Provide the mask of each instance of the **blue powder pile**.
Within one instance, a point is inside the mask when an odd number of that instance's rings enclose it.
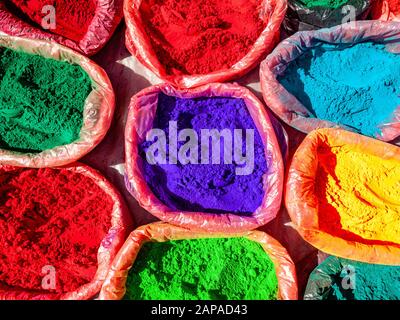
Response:
[[[396,108],[400,106],[400,55],[388,52],[383,44],[361,43],[347,48],[341,49],[336,46],[325,44],[309,50],[290,64],[283,75],[278,77],[278,81],[310,111],[318,118],[351,127],[356,131],[365,135],[374,136],[380,132],[377,125],[391,120],[391,115]]]
[[[148,164],[145,153],[154,141],[146,141],[139,146],[139,153],[143,160],[143,173],[146,181],[154,194],[166,205],[174,210],[215,213],[232,213],[245,216],[250,215],[261,205],[264,194],[263,181],[262,177],[267,171],[267,167],[262,140],[249,113],[243,100],[241,99],[217,97],[213,98],[182,99],[160,94],[153,128],[158,128],[166,132],[166,137],[168,142],[168,129],[170,121],[177,121],[178,132],[184,129],[194,129],[200,138],[202,129],[215,129],[220,130],[229,129],[231,133],[235,129],[254,129],[254,169],[250,175],[236,175],[237,166],[243,166],[236,163],[225,164],[223,160],[223,142],[220,149],[221,164],[188,164],[184,165],[179,162],[175,164]],[[246,145],[245,134],[243,130],[243,137],[242,150],[245,155]],[[179,142],[178,147],[185,143]]]

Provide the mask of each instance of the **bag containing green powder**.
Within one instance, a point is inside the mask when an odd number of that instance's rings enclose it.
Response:
[[[282,25],[288,34],[292,34],[298,31],[311,30],[336,26],[348,22],[358,20],[364,20],[367,16],[370,10],[372,0],[338,0],[334,1],[316,0],[288,0],[288,10]]]
[[[400,136],[400,108],[397,91],[400,78],[397,66],[400,59],[400,31],[399,24],[395,22],[367,21],[358,21],[326,29],[300,32],[281,42],[260,66],[260,79],[263,96],[268,107],[282,120],[299,131],[306,133],[319,128],[338,127],[364,134],[390,143]],[[374,57],[380,64],[370,60],[375,53]],[[365,53],[367,49],[372,51],[370,55]],[[393,67],[386,67],[389,62]],[[370,78],[370,83],[364,80]],[[335,54],[335,58],[328,56]],[[387,59],[387,63],[382,60]]]
[[[215,83],[192,89],[178,90],[168,84],[157,85],[143,90],[133,97],[131,101],[125,131],[126,187],[142,207],[163,221],[198,231],[236,232],[254,229],[269,222],[276,217],[281,205],[284,170],[280,146],[284,145],[284,153],[287,153],[285,133],[276,135],[274,127],[262,103],[247,89],[236,84],[227,84]],[[175,166],[168,164],[168,169],[158,164],[150,165],[142,146],[151,142],[148,138],[150,133],[154,133],[153,129],[159,130],[160,125],[167,125],[169,121],[162,115],[158,118],[158,110],[169,110],[171,101],[177,101],[176,105],[187,103],[188,108],[185,112],[175,111],[168,114],[177,114],[179,133],[185,129],[193,129],[194,123],[205,125],[201,128],[220,130],[221,126],[230,130],[235,125],[245,118],[250,119],[259,135],[260,146],[253,149],[258,151],[253,158],[266,158],[267,168],[250,181],[252,190],[248,190],[248,182],[243,183],[232,191],[231,186],[245,176],[238,176],[232,168],[235,164],[202,164],[201,162]],[[207,199],[208,195],[227,195],[228,201],[225,197],[216,203],[230,205],[234,200],[238,205],[227,209],[211,208],[205,209],[203,205],[196,204]],[[234,210],[245,202],[246,198],[252,199],[249,194],[255,190],[260,190],[255,196],[260,204],[250,201],[254,208],[244,213]],[[207,102],[212,99],[220,99],[211,113],[204,112]],[[210,169],[216,170],[223,165],[226,169],[223,173],[218,172],[210,177],[204,178]],[[214,118],[214,114],[227,105],[231,108]],[[181,167],[188,168],[189,174],[177,173]],[[225,118],[224,114],[237,115],[235,119]],[[196,190],[195,184],[200,185],[201,190],[188,192],[184,190]],[[169,183],[163,183],[168,179],[177,186],[173,188]],[[253,159],[255,163],[253,172],[257,171],[257,159]],[[198,173],[194,172],[201,166],[205,171]],[[220,174],[221,178],[214,184],[213,179]],[[242,196],[239,192],[247,188],[246,195]],[[192,105],[198,101],[203,101],[201,106]],[[232,101],[239,101],[239,105],[231,105]],[[185,183],[191,186],[182,188]],[[162,128],[164,133],[170,130]],[[160,170],[154,175],[154,170]],[[200,180],[210,180],[208,183]]]
[[[252,254],[247,252],[244,246],[241,250],[241,255],[233,257],[226,253],[232,263],[239,260],[242,255],[247,259],[255,260],[260,248],[256,244],[260,244],[263,250],[271,261],[274,267],[272,271],[276,275],[277,283],[277,290],[274,298],[284,300],[297,300],[297,284],[294,264],[284,248],[274,239],[263,232],[255,231],[227,235],[219,233],[214,234],[202,233],[195,233],[183,228],[170,225],[165,223],[157,222],[139,228],[132,232],[116,257],[98,298],[105,300],[119,300],[124,298],[126,291],[127,279],[132,275],[128,274],[138,259],[142,259],[140,254],[146,244],[153,243],[179,242],[179,240],[219,239],[226,240],[239,238],[254,249]],[[267,286],[274,282],[274,275],[267,279],[263,277],[267,275],[257,275],[257,271],[252,268],[251,261],[239,266],[245,268],[249,273],[242,270],[223,268],[223,263],[226,259],[221,262],[222,270],[217,271],[203,270],[203,272],[215,272],[215,274],[203,274],[210,277],[210,286],[208,294],[212,296],[220,292],[214,292],[213,287],[221,285],[227,290],[230,277],[237,280],[236,276],[252,274],[251,283],[243,284],[245,288],[251,288],[253,283],[257,281],[252,278],[256,277],[264,278],[264,283],[266,287],[258,287],[251,289],[261,293],[260,299],[267,299]],[[176,288],[184,297],[187,292],[190,299],[196,299],[196,287],[200,281],[199,277],[188,283],[184,280],[184,287]],[[172,285],[172,277],[166,287],[157,288],[159,283],[152,281],[151,290],[169,291],[168,285]],[[143,273],[157,272],[157,269],[150,272],[150,267],[141,271]],[[186,254],[198,254],[199,250],[195,252],[184,250]],[[176,264],[182,263],[181,258],[177,258]],[[239,295],[245,295],[245,292],[238,292]],[[162,257],[157,256],[151,256],[155,259]],[[162,279],[169,279],[166,274]],[[162,254],[168,254],[164,249]],[[211,257],[213,260],[213,253],[210,253]],[[196,271],[197,277],[200,272]],[[194,293],[192,297],[189,292]]]
[[[115,101],[113,89],[107,75],[103,69],[87,58],[71,50],[55,43],[0,35],[0,162],[4,164],[29,167],[48,167],[59,166],[71,163],[81,158],[95,147],[105,136],[110,126],[115,106]]]

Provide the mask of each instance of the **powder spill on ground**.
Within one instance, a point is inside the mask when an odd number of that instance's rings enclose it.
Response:
[[[162,299],[192,300],[219,299],[227,300],[248,299],[264,299],[273,300],[277,299],[278,282],[274,266],[272,261],[259,244],[244,238],[218,238],[214,239],[201,239],[170,241],[158,243],[146,243],[141,249],[128,277],[125,299],[133,300]]]
[[[86,34],[95,14],[98,0],[87,0],[83,1],[79,0],[5,0],[14,13],[18,15],[22,13],[28,17],[34,25],[43,29],[43,22],[46,27],[51,22],[50,18],[53,11],[49,10],[50,6],[54,7],[55,21],[54,29],[53,27],[45,29],[45,31],[60,35],[72,40],[79,42]]]
[[[236,129],[254,129],[254,171],[248,175],[237,175],[235,169],[241,165],[235,163],[225,164],[222,159],[221,164],[176,164],[163,164],[151,165],[146,160],[146,151],[153,141],[146,141],[139,146],[140,154],[143,160],[143,170],[145,179],[153,192],[163,203],[174,210],[194,211],[218,213],[230,212],[245,215],[250,215],[261,205],[264,195],[263,176],[267,171],[267,165],[263,143],[243,100],[232,98],[210,98],[182,99],[160,94],[155,118],[152,127],[168,131],[169,121],[177,121],[178,131],[188,128],[194,129],[200,138],[202,129],[215,129],[219,130],[228,129],[232,132]],[[246,150],[245,133],[243,133],[243,139],[242,150]],[[223,142],[219,153],[223,159]],[[184,145],[180,141],[178,146]],[[202,151],[199,147],[199,156]]]
[[[374,136],[381,131],[377,126],[382,123],[392,121],[391,116],[394,110],[400,107],[400,55],[391,53],[385,50],[385,46],[380,44],[362,43],[342,50],[336,46],[325,44],[307,51],[301,56],[290,64],[284,73],[278,79],[287,90],[292,94],[309,110],[318,118],[348,126],[365,135]]]
[[[321,230],[348,240],[358,241],[366,243],[373,241],[383,241],[400,244],[400,162],[392,159],[385,159],[353,149],[355,147],[350,145],[330,146],[328,143],[319,147],[318,152],[318,167],[315,185],[315,190],[319,204],[319,222]]]
[[[146,32],[149,36],[152,47],[161,63],[166,67],[167,74],[204,74],[223,69],[228,69],[246,55],[267,24],[260,19],[261,0],[202,0],[198,1],[186,0],[144,0],[140,7],[140,12]]]
[[[3,167],[0,171],[0,285],[6,285],[16,288],[42,292],[43,266],[55,266],[56,276],[56,290],[45,291],[59,294],[75,290],[80,286],[91,281],[97,270],[97,253],[101,242],[111,226],[111,214],[113,207],[113,200],[89,178],[79,173],[74,173],[66,169],[34,169]]]
[[[92,89],[91,80],[84,70],[79,66],[46,58],[36,55],[32,55],[0,47],[0,148],[17,151],[38,152],[71,143],[78,139],[83,123],[83,110],[85,101]]]

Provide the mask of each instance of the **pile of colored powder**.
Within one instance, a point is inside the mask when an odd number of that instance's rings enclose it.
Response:
[[[153,124],[153,128],[161,129],[166,133],[167,145],[169,145],[168,129],[170,121],[176,121],[178,132],[184,129],[194,129],[198,136],[199,144],[201,139],[201,129],[215,129],[219,131],[226,129],[233,133],[235,129],[242,129],[242,149],[244,154],[246,149],[245,129],[252,129],[254,133],[254,158],[249,161],[254,163],[254,170],[249,175],[237,175],[236,168],[244,166],[233,161],[228,165],[224,160],[224,139],[220,140],[220,150],[221,160],[220,164],[213,164],[211,158],[213,151],[211,147],[209,164],[201,164],[201,147],[198,148],[199,156],[199,164],[191,163],[183,164],[179,161],[175,164],[168,164],[150,164],[146,159],[146,152],[153,141],[145,141],[139,147],[140,154],[143,159],[143,171],[145,179],[153,192],[162,202],[173,210],[196,211],[214,213],[233,213],[243,215],[251,215],[261,204],[264,196],[263,175],[267,173],[267,165],[263,143],[259,134],[243,100],[241,99],[219,97],[209,98],[183,99],[160,94],[158,100],[157,112]],[[182,146],[185,142],[178,142],[178,148]]]
[[[331,287],[323,289],[324,293],[321,299],[332,300],[400,300],[400,267],[383,265],[369,264],[340,258],[334,257],[329,257],[319,265],[317,269],[320,273],[326,274],[332,281]],[[314,271],[309,279],[317,283],[322,280]]]
[[[167,74],[204,74],[223,69],[228,69],[244,57],[248,52],[266,26],[266,21],[262,21],[260,17],[261,5],[261,0],[201,0],[197,1],[187,0],[143,0],[140,8],[140,12],[146,32],[149,36],[152,47],[160,62],[166,69]]]
[[[83,122],[83,112],[85,101],[92,89],[91,80],[84,70],[79,66],[46,58],[36,55],[32,55],[0,47],[0,148],[17,151],[38,152],[74,142],[79,138]]]
[[[315,117],[348,126],[365,135],[374,136],[381,131],[377,126],[387,121],[390,122],[393,111],[400,106],[400,55],[388,52],[383,44],[362,43],[346,48],[325,44],[307,51],[289,65],[284,74],[278,78],[282,85],[302,103]]]
[[[400,13],[400,1],[396,0],[388,0],[388,3],[390,11],[391,11],[397,14],[398,13]]]
[[[330,146],[328,143],[319,147],[318,152],[318,167],[315,185],[315,191],[318,199],[319,207],[318,211],[320,228],[325,232],[342,237],[347,240],[368,243],[375,241],[383,241],[391,243],[400,243],[400,162],[393,159],[385,159],[353,149],[355,147],[350,145]]]
[[[52,11],[49,10],[47,6],[52,6],[54,9],[54,28],[46,29],[46,31],[54,33],[75,41],[80,41],[86,34],[96,12],[97,0],[87,0],[83,1],[79,0],[6,0],[6,3],[11,11],[25,20],[25,21],[33,23],[35,26],[48,28]]]
[[[158,243],[146,243],[140,251],[127,279],[125,299],[132,300],[237,300],[277,300],[278,280],[272,260],[259,244],[244,238],[219,238],[217,239],[200,239],[173,241]]]
[[[299,2],[303,4],[308,8],[321,7],[329,9],[336,9],[340,7],[341,7],[349,2],[349,0],[300,0]]]
[[[67,169],[31,169],[3,167],[0,171],[0,285],[6,285],[15,288],[42,292],[42,280],[46,273],[42,273],[44,266],[54,266],[56,274],[56,289],[47,291],[55,294],[59,294],[75,290],[80,286],[92,281],[97,270],[97,253],[101,242],[107,233],[111,225],[111,214],[113,207],[113,200],[89,178],[79,173],[72,172]]]

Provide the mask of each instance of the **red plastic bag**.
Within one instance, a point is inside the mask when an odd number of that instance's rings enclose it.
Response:
[[[81,158],[93,149],[104,138],[111,124],[115,106],[115,99],[113,89],[109,79],[107,75],[103,69],[87,58],[69,49],[57,44],[46,41],[35,40],[6,36],[0,36],[0,47],[5,47],[27,53],[39,55],[44,57],[67,62],[79,65],[86,71],[92,81],[92,84],[94,88],[87,98],[84,106],[83,121],[79,139],[71,144],[60,146],[37,153],[23,153],[2,149],[0,149],[0,163],[10,165],[28,167],[51,167],[65,165],[73,162]]]
[[[249,90],[236,84],[211,84],[193,89],[178,90],[167,84],[163,84],[144,89],[132,98],[125,131],[126,185],[131,194],[135,197],[141,206],[155,216],[164,221],[195,230],[226,232],[237,232],[256,228],[267,223],[276,217],[281,205],[283,178],[283,162],[280,149],[280,144],[276,137],[273,126],[263,105]],[[144,141],[147,132],[152,128],[158,101],[159,92],[172,96],[183,98],[210,97],[231,97],[244,99],[246,105],[264,144],[266,157],[271,163],[267,174],[263,176],[265,193],[261,206],[250,216],[246,217],[233,214],[216,214],[197,212],[174,211],[162,203],[152,192],[144,179],[141,169],[141,158],[138,153],[138,145]]]
[[[57,299],[80,300],[90,299],[99,293],[101,287],[107,275],[112,262],[117,253],[121,247],[132,228],[133,224],[130,214],[121,196],[114,186],[105,179],[100,173],[88,166],[80,163],[76,163],[71,165],[63,167],[71,171],[79,173],[86,176],[92,180],[113,199],[114,204],[112,212],[110,212],[111,220],[111,227],[101,243],[97,254],[98,266],[96,274],[92,281],[80,287],[76,291],[60,294],[49,293],[45,291],[39,293],[35,293],[29,290],[24,290],[17,288],[6,288],[3,286],[0,287],[0,300],[6,299],[11,300],[44,300]]]
[[[384,21],[395,21],[400,22],[400,3],[396,0],[375,0],[372,5],[371,14],[372,19],[376,19]]]
[[[238,78],[244,75],[253,68],[257,66],[262,59],[268,54],[279,39],[279,29],[287,8],[287,0],[262,0],[263,9],[261,18],[268,21],[267,25],[248,53],[239,61],[228,69],[216,71],[208,74],[194,75],[171,75],[167,74],[165,68],[159,61],[152,47],[147,34],[145,31],[139,10],[142,0],[127,0],[124,4],[124,13],[127,26],[126,37],[126,45],[128,49],[144,66],[150,70],[160,78],[170,83],[179,88],[189,88],[202,85],[213,82],[223,82]]]
[[[91,23],[85,36],[78,42],[56,34],[52,33],[33,24],[27,19],[21,18],[21,13],[11,11],[4,1],[0,1],[0,31],[13,36],[19,36],[32,39],[53,41],[78,51],[88,56],[92,55],[99,51],[109,40],[123,17],[123,0],[97,0],[97,6],[95,15]]]
[[[278,280],[278,296],[280,300],[297,300],[297,282],[296,278],[295,267],[285,248],[280,245],[278,241],[269,236],[265,233],[260,231],[249,231],[245,233],[228,234],[218,233],[194,233],[184,228],[174,226],[164,223],[158,222],[140,227],[131,233],[123,246],[114,260],[106,279],[102,287],[99,297],[100,300],[118,300],[123,299],[126,291],[125,284],[130,270],[143,244],[147,242],[163,242],[171,240],[176,240],[206,238],[215,238],[244,237],[250,240],[260,243],[264,250],[270,257],[274,264]]]
[[[278,76],[283,74],[288,65],[305,51],[311,48],[318,46],[322,43],[340,44],[342,48],[345,44],[351,45],[357,43],[368,41],[375,41],[379,42],[386,41],[388,50],[395,52],[400,52],[400,27],[398,23],[393,22],[367,21],[358,21],[331,28],[305,32],[300,32],[281,42],[269,56],[261,63],[260,72],[260,78],[263,96],[267,106],[271,108],[274,113],[285,122],[296,129],[306,133],[318,128],[335,127],[340,127],[349,130],[354,130],[348,127],[328,121],[315,118],[313,114],[299,101],[281,85],[277,79]],[[393,113],[391,122],[380,124],[381,134],[377,135],[376,138],[384,141],[391,141],[400,136],[400,108],[397,108]]]
[[[359,235],[355,238],[346,238],[341,235],[329,233],[321,229],[319,221],[319,202],[315,193],[318,187],[316,183],[318,168],[318,149],[326,145],[333,146],[345,146],[354,150],[381,158],[396,161],[400,164],[400,148],[387,143],[347,131],[339,129],[328,128],[314,131],[307,136],[294,155],[289,170],[285,192],[285,201],[288,212],[292,221],[291,226],[297,230],[304,240],[323,252],[340,257],[369,263],[393,265],[400,264],[400,243],[395,243],[388,241],[365,239]],[[398,226],[397,221],[393,220],[393,229]],[[344,230],[342,234],[348,231]]]

